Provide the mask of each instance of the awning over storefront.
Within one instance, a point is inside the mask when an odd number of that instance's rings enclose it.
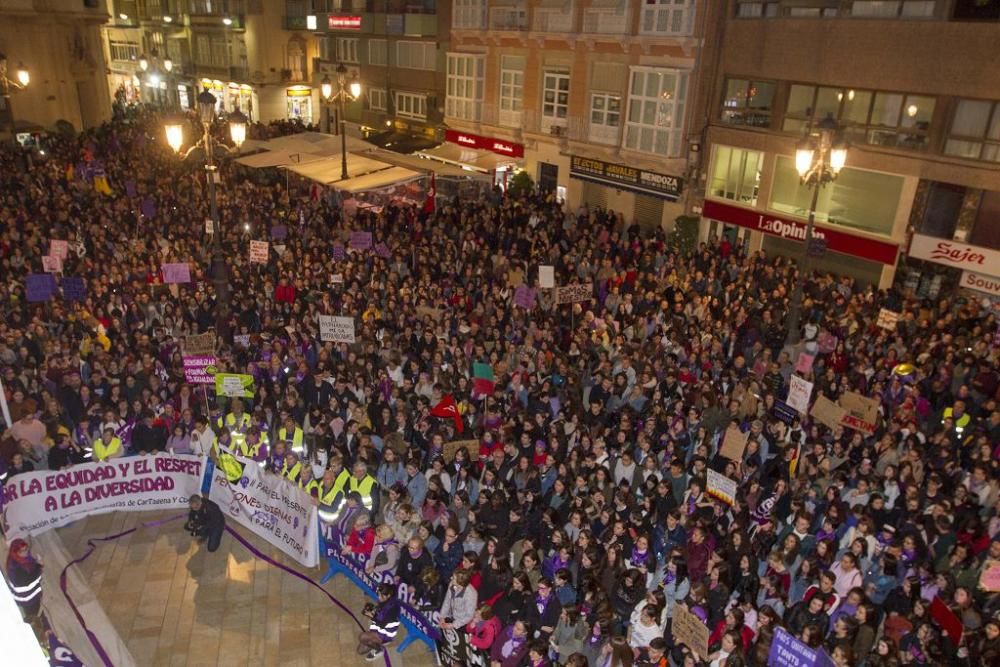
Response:
[[[340,157],[336,158],[324,158],[301,164],[289,164],[284,167],[292,172],[325,185],[331,185],[340,189],[342,183],[347,182],[342,179],[342,163]],[[347,157],[348,175],[348,180],[376,172],[393,168],[388,163],[349,153]]]
[[[337,189],[352,193],[364,192],[401,184],[422,178],[424,174],[401,167],[391,167],[386,169],[331,184]]]
[[[310,154],[285,150],[267,150],[243,157],[239,158],[235,161],[245,166],[253,168],[266,168],[279,167],[292,164],[300,164],[317,161],[323,159],[322,157]]]
[[[272,139],[266,142],[265,148],[269,150],[285,150],[312,154],[324,157],[340,156],[342,150],[340,137],[335,135],[313,132],[305,132]],[[366,152],[376,149],[375,145],[347,133],[347,152]]]
[[[476,170],[484,174],[502,167],[516,165],[517,160],[488,151],[464,147],[451,143],[445,143],[435,148],[414,154],[418,156]]]
[[[438,160],[430,159],[413,155],[407,155],[389,151],[376,151],[372,156],[391,164],[420,172],[433,173],[440,177],[463,178],[482,178],[486,176],[481,172],[464,169],[460,166]]]

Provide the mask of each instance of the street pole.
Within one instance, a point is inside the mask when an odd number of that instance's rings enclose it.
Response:
[[[811,262],[810,247],[813,237],[814,226],[816,210],[818,205],[818,196],[821,185],[819,181],[812,184],[812,195],[804,243],[804,249],[798,261],[799,274],[793,291],[788,319],[788,333],[786,345],[796,345],[800,340],[800,329],[801,313],[804,296],[804,288],[809,276],[811,268]]]
[[[229,338],[228,331],[230,308],[230,290],[227,267],[221,239],[222,232],[218,206],[216,183],[217,168],[214,162],[213,140],[211,134],[211,124],[204,124],[206,160],[206,174],[208,181],[208,189],[210,204],[210,213],[213,225],[212,258],[213,282],[215,287],[217,299],[216,308],[216,335],[226,342]]]
[[[347,161],[346,140],[345,104],[344,89],[339,96],[339,129],[341,136],[342,160],[342,171],[341,180],[348,180],[348,175]]]

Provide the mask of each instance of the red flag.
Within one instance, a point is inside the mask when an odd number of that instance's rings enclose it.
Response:
[[[432,171],[430,184],[427,193],[427,197],[423,206],[423,213],[433,213],[435,210],[436,184],[436,175]]]
[[[473,379],[473,393],[480,396],[486,396],[493,395],[495,390],[495,385],[494,381],[487,379],[477,377]]]
[[[462,433],[464,429],[461,417],[459,414],[457,405],[454,399],[451,395],[446,394],[438,404],[431,409],[431,415],[441,418],[449,418],[453,419],[457,432]]]

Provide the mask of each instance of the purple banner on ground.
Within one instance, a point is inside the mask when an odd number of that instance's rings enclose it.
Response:
[[[87,297],[86,281],[81,277],[68,276],[70,277],[63,277],[60,282],[64,299],[68,301],[80,302],[84,302]]]
[[[349,247],[358,250],[366,250],[372,248],[372,236],[371,232],[359,231],[352,231],[350,234]]]
[[[28,302],[33,303],[43,302],[49,300],[55,292],[56,286],[56,282],[54,276],[50,274],[30,274],[25,277],[25,282],[26,298]]]

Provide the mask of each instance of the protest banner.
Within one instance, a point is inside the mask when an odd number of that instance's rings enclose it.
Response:
[[[366,250],[372,248],[372,233],[364,231],[351,231],[349,239],[349,248],[357,250]]]
[[[50,255],[42,256],[42,267],[44,273],[61,273],[63,270],[63,261],[61,257]]]
[[[266,241],[250,240],[249,259],[251,263],[258,263],[267,264],[268,262],[269,248],[269,242]]]
[[[287,225],[281,224],[271,226],[270,235],[271,240],[283,240],[287,238],[288,229]]]
[[[353,317],[345,316],[333,316],[319,315],[320,337],[321,341],[340,342],[352,343],[356,342],[355,321]]]
[[[824,330],[818,336],[817,340],[819,352],[823,354],[829,354],[835,351],[839,341],[837,337]]]
[[[235,483],[230,483],[221,468],[215,468],[209,498],[216,503],[226,516],[235,520],[304,566],[313,567],[319,564],[319,543],[317,509],[306,492],[285,478],[265,472],[254,461],[237,457],[243,465],[243,476]]]
[[[213,384],[215,379],[217,359],[211,355],[186,355],[182,357],[183,367],[186,382],[192,384]]]
[[[703,659],[707,659],[708,653],[708,642],[710,635],[709,630],[698,617],[681,604],[677,604],[674,608],[672,630],[672,634],[675,642],[683,644]]]
[[[70,277],[63,277],[60,281],[60,287],[62,288],[63,298],[68,301],[81,302],[86,301],[87,295],[86,281],[81,277],[68,276]]]
[[[879,400],[865,397],[855,392],[845,392],[840,398],[838,403],[846,412],[841,421],[842,425],[870,434],[874,433],[878,417]]]
[[[749,438],[749,433],[743,433],[737,425],[730,425],[724,433],[720,451],[722,456],[734,461],[740,461],[744,452]]]
[[[212,355],[215,351],[216,338],[214,332],[205,332],[207,333],[187,336],[183,346],[185,354],[197,356],[200,355]]]
[[[787,425],[791,425],[798,416],[797,411],[791,407],[784,401],[780,399],[775,399],[772,409],[771,408],[770,414]]]
[[[233,336],[233,341],[235,346],[236,345],[247,349],[250,345],[251,334],[239,334]]]
[[[538,269],[539,283],[540,287],[545,288],[555,288],[555,282],[554,267],[550,265],[540,265]]]
[[[979,586],[984,590],[990,592],[1000,592],[1000,560],[988,560],[983,569],[979,581]]]
[[[189,264],[186,262],[180,262],[176,263],[164,263],[161,269],[164,283],[170,284],[179,283],[190,283],[191,281]]]
[[[812,649],[781,627],[777,625],[768,656],[767,665],[771,667],[832,667],[833,662],[822,648]]]
[[[30,274],[25,277],[25,292],[26,300],[30,303],[44,302],[51,298],[55,291],[56,287],[55,278],[50,274],[42,273],[44,274]]]
[[[49,255],[64,260],[68,258],[69,245],[67,240],[58,240],[52,239],[50,243]]]
[[[346,250],[343,244],[339,243],[335,243],[332,248],[332,257],[334,261],[343,261],[346,257]]]
[[[708,494],[724,502],[729,505],[732,505],[735,499],[737,490],[737,482],[711,469],[707,469],[707,485],[706,490]]]
[[[801,352],[798,357],[796,365],[794,370],[804,375],[811,372],[815,358],[815,355],[809,354],[805,352]]]
[[[205,462],[205,457],[161,454],[154,457],[119,458],[103,462],[78,464],[67,470],[23,473],[7,482],[3,487],[4,529],[9,538],[35,535],[89,516],[114,511],[136,511],[187,508],[190,495],[200,492]]]
[[[815,419],[827,427],[832,429],[842,425],[841,423],[846,413],[844,409],[823,395],[819,395],[814,402],[809,414]]]
[[[793,374],[790,378],[790,386],[786,402],[791,407],[803,415],[808,414],[809,404],[814,384],[807,381],[797,375]]]
[[[436,640],[437,664],[442,665],[461,665],[465,667],[488,667],[490,663],[489,654],[476,648],[468,640],[468,633],[462,628],[453,628],[439,631],[441,636]]]
[[[454,460],[456,452],[463,447],[468,448],[469,452],[474,455],[478,454],[479,442],[474,440],[461,440],[444,443],[442,451],[442,456],[446,462],[450,462]]]
[[[223,373],[216,373],[214,379],[217,396],[252,398],[254,397],[254,379],[252,375]]]
[[[391,252],[387,245],[382,242],[378,242],[374,247],[375,254],[384,259],[388,259],[391,258]]]
[[[879,312],[876,324],[881,328],[890,331],[895,331],[897,323],[900,318],[901,314],[897,312],[884,308],[881,308]]]
[[[533,308],[535,304],[535,290],[523,285],[516,288],[513,301],[516,306],[529,310]]]
[[[583,284],[573,284],[556,288],[556,301],[558,305],[587,301],[592,297],[593,290],[591,285]]]

